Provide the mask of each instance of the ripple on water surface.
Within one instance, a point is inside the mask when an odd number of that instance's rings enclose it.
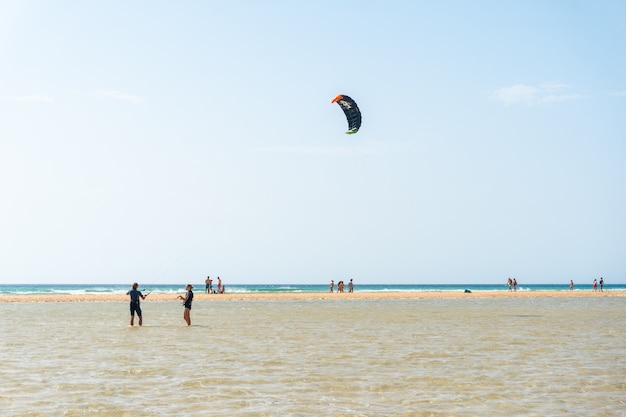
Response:
[[[0,322],[3,335],[0,363],[2,415],[132,416],[151,415],[230,415],[253,416],[286,415],[378,416],[382,415],[445,416],[575,415],[579,416],[620,415],[625,408],[626,336],[621,322],[625,312],[623,299],[582,298],[534,299],[335,300],[196,302],[192,311],[193,327],[183,326],[181,304],[173,302],[144,302],[145,327],[128,327],[128,303],[5,303],[0,306]]]

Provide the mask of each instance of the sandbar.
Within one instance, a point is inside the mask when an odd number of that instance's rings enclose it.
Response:
[[[356,299],[382,300],[387,299],[473,299],[496,298],[545,298],[604,297],[626,297],[626,290],[608,290],[603,292],[585,291],[581,290],[573,291],[551,291],[519,291],[515,292],[501,291],[475,291],[468,293],[461,291],[421,291],[379,292],[358,291],[351,293],[305,292],[279,293],[240,293],[208,294],[198,291],[194,292],[194,301],[213,301],[218,302],[238,300],[334,300],[338,301]],[[0,302],[115,302],[128,301],[128,296],[124,294],[25,294],[23,295],[0,295]],[[177,294],[164,294],[149,294],[145,301],[177,301]]]

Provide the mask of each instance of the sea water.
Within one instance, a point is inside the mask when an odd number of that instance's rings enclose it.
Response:
[[[74,295],[89,294],[125,294],[130,288],[131,282],[127,284],[7,284],[0,285],[0,295],[49,295],[70,294]],[[474,292],[491,291],[508,292],[508,285],[502,284],[364,284],[356,282],[355,287],[355,292],[463,292],[466,288]],[[322,284],[232,284],[228,282],[223,282],[228,293],[286,293],[329,292],[329,282]],[[140,283],[140,290],[157,294],[179,294],[185,291],[186,282],[175,284],[152,284]],[[519,284],[517,290],[522,292],[551,291],[569,291],[569,281],[562,284]],[[576,284],[574,291],[592,291],[592,281],[584,284],[580,283]],[[626,290],[626,284],[617,284],[613,283],[604,286],[605,291],[618,290]],[[198,283],[191,281],[198,291],[202,291],[205,287],[204,281]],[[217,289],[217,281],[213,280],[213,288]],[[344,282],[348,282],[347,278]]]
[[[0,416],[446,416],[625,416],[626,410],[626,332],[623,325],[626,307],[622,297],[569,298],[481,299],[386,299],[268,300],[196,301],[191,312],[192,327],[184,326],[181,304],[173,301],[143,301],[144,327],[129,327],[128,302],[0,303]]]

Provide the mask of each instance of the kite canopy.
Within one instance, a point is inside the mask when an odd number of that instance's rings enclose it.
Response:
[[[346,95],[342,95],[340,94],[333,99],[330,103],[336,103],[340,106],[344,113],[347,119],[349,129],[345,134],[352,134],[356,133],[359,129],[361,125],[361,119],[362,121],[361,113],[356,103],[353,99]]]

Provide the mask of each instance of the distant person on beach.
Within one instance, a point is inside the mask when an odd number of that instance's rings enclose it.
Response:
[[[597,291],[597,281],[595,278],[593,281],[593,290],[594,292]]]
[[[604,281],[602,277],[601,276],[599,283],[600,287],[600,291],[603,292]]]
[[[516,291],[517,289],[517,283],[516,278],[513,278],[513,291]]]
[[[512,291],[512,285],[513,283],[511,278],[509,276],[507,283],[508,287],[508,291]]]
[[[331,280],[329,287],[330,289],[330,293],[333,293],[334,291],[334,280]]]
[[[205,281],[205,289],[207,294],[211,294],[212,292],[212,281],[210,278],[210,276],[207,276],[207,278]]]
[[[217,280],[218,280],[217,289],[217,293],[220,294],[222,293],[222,283],[220,278],[218,275]]]
[[[569,290],[572,291],[573,291],[574,287],[574,285],[573,280],[570,280]]]
[[[191,325],[190,312],[192,305],[193,297],[194,295],[192,290],[193,288],[192,284],[187,284],[186,288],[186,293],[184,297],[180,295],[177,298],[183,301],[184,311],[184,319],[189,327]]]
[[[138,317],[138,325],[142,327],[142,313],[140,305],[140,300],[146,298],[138,289],[138,283],[133,283],[130,290],[126,294],[130,296],[130,326],[134,326],[134,318],[136,313]]]
[[[349,291],[347,292],[352,293],[353,293],[354,288],[353,287],[353,279],[350,279],[348,286],[349,287]]]
[[[337,288],[337,292],[339,293],[343,293],[344,291],[344,284],[343,280],[342,280],[338,282]]]

